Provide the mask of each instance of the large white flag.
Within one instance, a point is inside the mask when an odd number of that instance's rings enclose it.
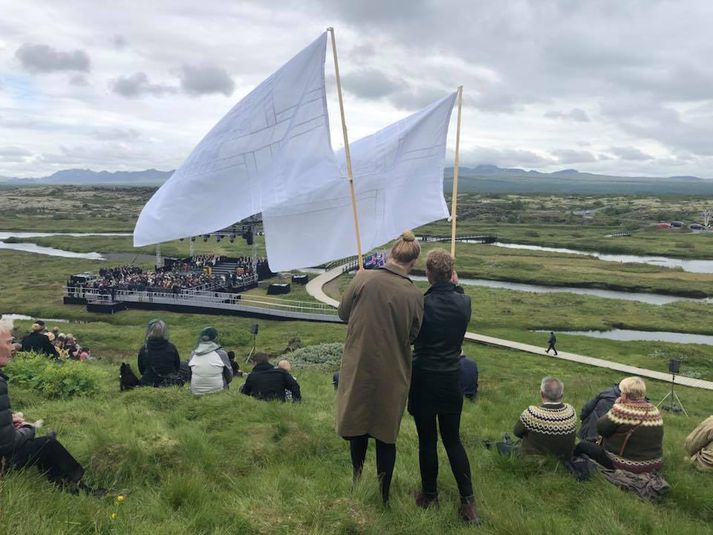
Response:
[[[325,92],[324,69],[327,35],[324,33],[245,97],[222,118],[196,147],[186,160],[143,208],[134,231],[134,246],[140,246],[217,231],[270,207],[277,206],[303,192],[335,181],[340,172],[330,141]]]
[[[410,116],[350,145],[361,235],[362,249],[367,251],[397,237],[404,230],[449,216],[443,193],[443,176],[446,141],[451,112],[456,98],[455,92]],[[271,269],[279,271],[317,265],[327,261],[354,255],[356,251],[355,233],[348,182],[346,178],[338,178],[321,185],[319,189],[296,196],[278,207],[263,210],[263,216],[267,253]]]

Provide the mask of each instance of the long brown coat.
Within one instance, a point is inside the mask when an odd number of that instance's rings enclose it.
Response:
[[[700,470],[709,471],[713,471],[713,415],[705,420],[695,429],[689,435],[686,439],[684,445],[690,457],[691,462]]]
[[[348,325],[336,401],[336,432],[344,438],[368,434],[385,443],[395,443],[408,394],[411,374],[411,344],[419,332],[423,314],[423,296],[400,267],[389,263],[385,268],[358,273],[345,292],[338,310],[339,315]]]

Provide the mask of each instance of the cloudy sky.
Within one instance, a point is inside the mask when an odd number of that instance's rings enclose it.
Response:
[[[40,176],[71,167],[112,170],[173,169],[232,105],[329,26],[336,27],[350,138],[358,139],[410,113],[464,84],[462,159],[465,165],[490,164],[551,171],[567,168],[622,175],[695,175],[713,178],[713,38],[713,2],[706,0],[483,0],[284,0],[277,2],[242,0],[131,0],[109,3],[86,0],[40,1],[0,0],[0,176]],[[328,54],[327,71],[334,147],[341,146],[332,63]]]

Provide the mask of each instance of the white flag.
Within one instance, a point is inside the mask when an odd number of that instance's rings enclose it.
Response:
[[[225,228],[264,209],[277,206],[303,192],[335,181],[340,172],[330,141],[325,92],[324,67],[327,37],[324,33],[245,97],[222,118],[196,147],[186,160],[154,195],[142,210],[134,231],[134,246],[140,246],[209,233]]]
[[[362,250],[367,251],[396,238],[403,230],[416,227],[449,216],[443,193],[443,176],[446,142],[450,116],[456,97],[455,92],[410,116],[350,145],[361,236]],[[348,181],[344,177],[327,182],[317,190],[300,195],[277,207],[264,210],[263,215],[267,253],[271,269],[278,271],[318,265],[327,261],[354,255],[356,251],[355,232]]]

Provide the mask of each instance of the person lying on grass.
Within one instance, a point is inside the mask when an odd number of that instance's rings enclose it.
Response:
[[[8,391],[8,378],[0,370],[0,472],[32,466],[36,466],[49,480],[64,489],[74,493],[84,491],[99,495],[107,494],[104,489],[93,489],[83,482],[84,469],[53,435],[35,437],[35,427],[29,422],[25,421],[22,415],[12,412]],[[16,350],[13,337],[8,327],[0,323],[0,369],[4,368],[10,361]]]

